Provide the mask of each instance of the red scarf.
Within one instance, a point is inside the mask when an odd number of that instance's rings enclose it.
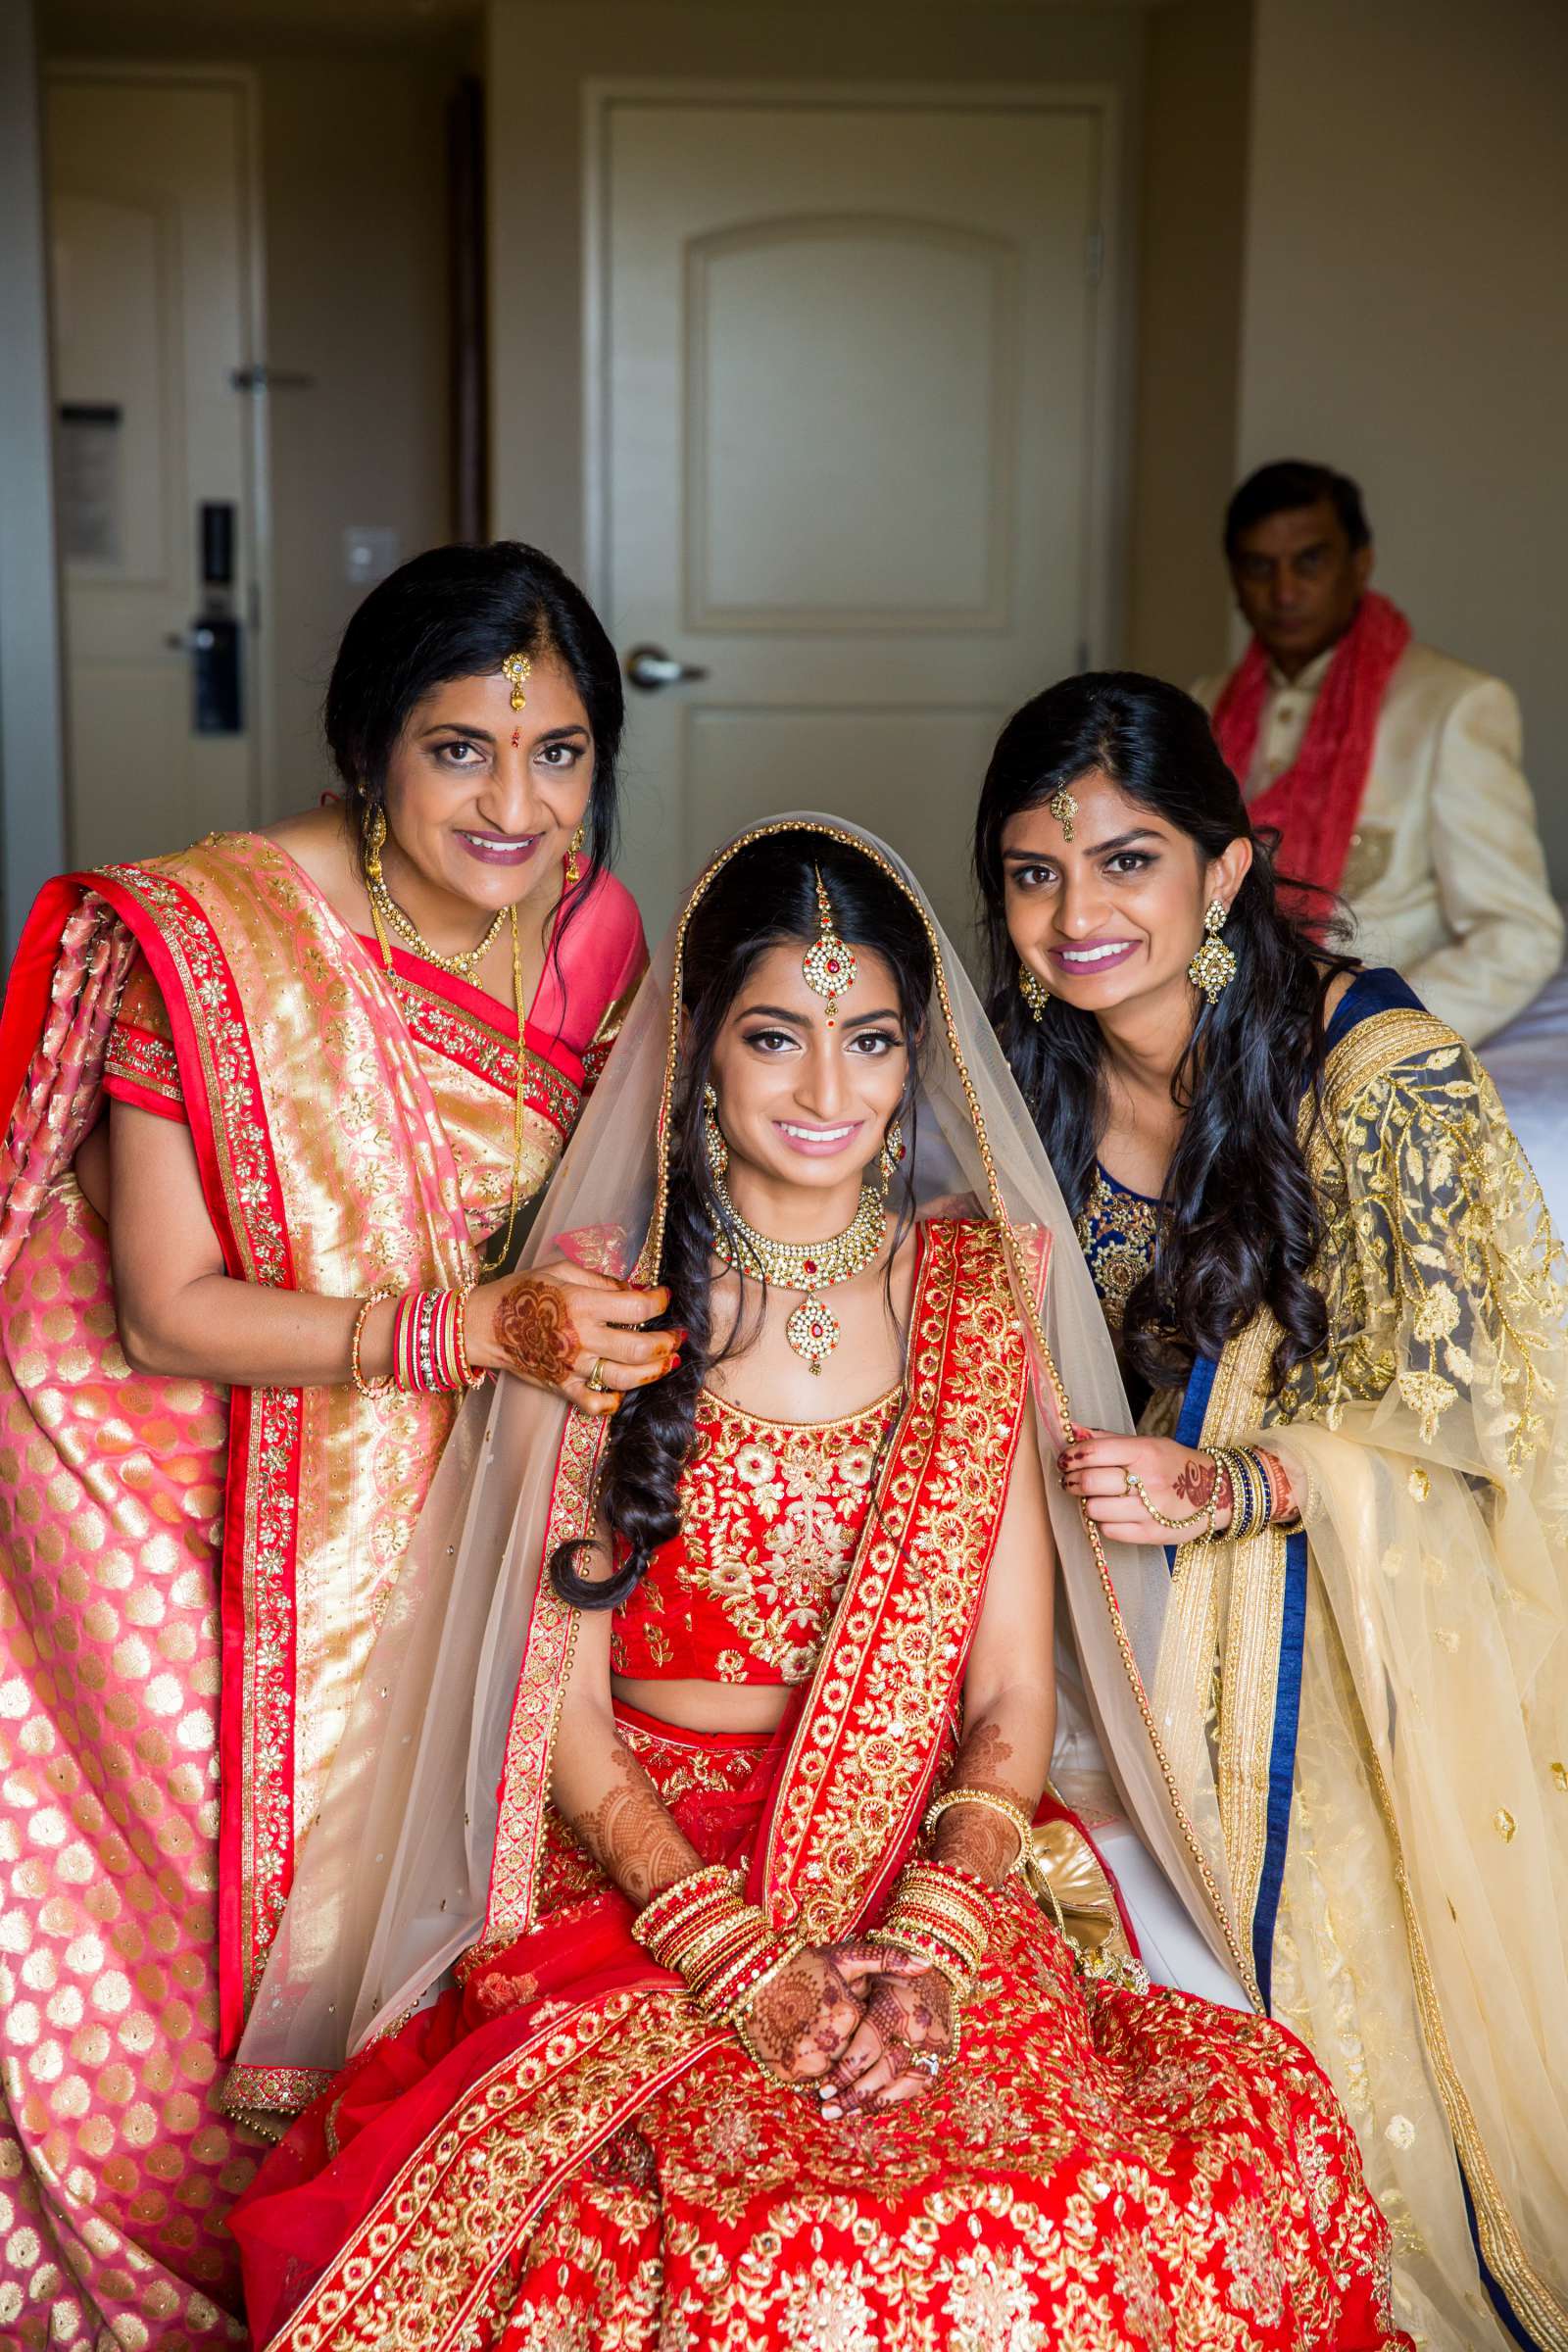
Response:
[[[1340,886],[1368,780],[1376,726],[1389,680],[1412,634],[1409,622],[1387,597],[1368,591],[1335,653],[1295,762],[1249,806],[1252,826],[1279,832],[1278,864],[1281,875],[1333,892]],[[1211,721],[1220,750],[1244,791],[1251,769],[1269,678],[1267,656],[1256,636],[1219,696]]]

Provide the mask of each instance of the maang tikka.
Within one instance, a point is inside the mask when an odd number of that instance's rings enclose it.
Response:
[[[819,935],[803,959],[803,973],[808,985],[826,1000],[825,1019],[828,1027],[835,1025],[838,1002],[856,983],[858,966],[853,952],[836,933],[833,911],[819,868],[814,869],[820,930]]]

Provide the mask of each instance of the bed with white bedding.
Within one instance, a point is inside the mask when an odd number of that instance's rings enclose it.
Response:
[[[1498,1089],[1516,1133],[1544,1192],[1558,1235],[1568,1240],[1568,967],[1566,963],[1528,1008],[1484,1045],[1479,1055]]]

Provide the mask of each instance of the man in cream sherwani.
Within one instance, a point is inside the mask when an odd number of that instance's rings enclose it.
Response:
[[[1373,550],[1357,485],[1325,467],[1290,462],[1263,467],[1238,490],[1227,513],[1225,546],[1239,606],[1254,634],[1253,648],[1234,674],[1202,680],[1193,689],[1214,717],[1217,734],[1258,821],[1282,827],[1281,869],[1344,893],[1357,921],[1356,952],[1398,968],[1431,1010],[1478,1045],[1525,1007],[1562,959],[1565,923],[1548,888],[1531,790],[1522,770],[1518,701],[1506,684],[1411,639],[1407,625],[1389,601],[1368,592]]]

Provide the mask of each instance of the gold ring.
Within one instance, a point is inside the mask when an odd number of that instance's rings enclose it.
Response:
[[[596,1356],[585,1380],[585,1387],[590,1391],[600,1393],[605,1391],[606,1385],[603,1376],[605,1359],[601,1356]]]
[[[1129,1466],[1123,1465],[1122,1471],[1124,1483],[1122,1493],[1124,1496],[1132,1494],[1138,1483],[1133,1472]]]

